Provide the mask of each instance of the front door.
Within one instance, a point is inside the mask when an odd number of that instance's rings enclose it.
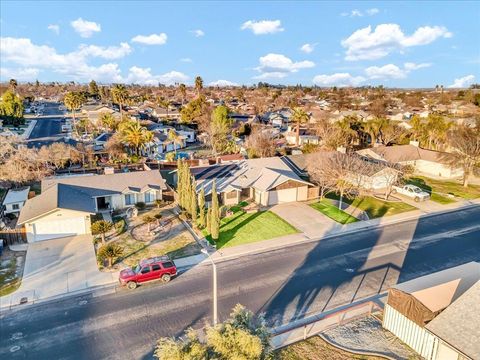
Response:
[[[105,197],[98,197],[97,200],[97,209],[99,210],[103,210],[107,208],[107,203]]]

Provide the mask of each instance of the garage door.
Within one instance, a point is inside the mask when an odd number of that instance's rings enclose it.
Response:
[[[292,188],[288,189],[273,191],[269,191],[268,205],[273,205],[281,203],[293,202],[297,200],[297,188]]]
[[[86,226],[84,217],[74,217],[76,218],[71,218],[53,221],[37,222],[33,224],[34,241],[39,241],[63,237],[84,234],[86,233]]]

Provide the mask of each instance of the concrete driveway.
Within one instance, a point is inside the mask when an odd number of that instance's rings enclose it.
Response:
[[[275,213],[310,238],[318,237],[323,235],[334,228],[341,225],[304,203],[296,202],[274,205],[270,210]]]
[[[18,304],[22,297],[27,297],[29,302],[63,295],[96,286],[108,284],[117,281],[117,273],[103,273],[98,270],[91,235],[82,235],[28,244],[28,248],[21,287],[9,296],[0,298],[2,305],[13,304]]]

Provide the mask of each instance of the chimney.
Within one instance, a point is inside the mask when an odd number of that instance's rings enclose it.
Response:
[[[342,146],[338,146],[336,150],[341,153],[346,154],[346,148]]]
[[[409,144],[416,147],[419,147],[419,141],[415,141],[411,140]]]
[[[105,175],[109,175],[114,174],[114,168],[112,167],[105,167],[104,169],[104,173]]]

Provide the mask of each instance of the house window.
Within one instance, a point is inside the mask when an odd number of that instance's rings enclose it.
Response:
[[[152,203],[155,199],[155,193],[151,191],[150,192],[146,192],[145,195],[145,203]]]
[[[135,203],[135,195],[133,194],[125,194],[125,204],[128,205],[134,205]]]
[[[19,204],[12,204],[12,209],[15,210],[19,210]]]

